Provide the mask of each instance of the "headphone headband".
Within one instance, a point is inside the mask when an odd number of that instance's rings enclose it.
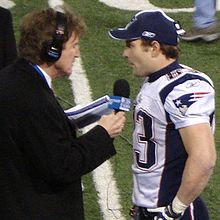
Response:
[[[55,34],[54,38],[59,41],[63,41],[64,40],[64,36],[66,27],[66,22],[67,24],[65,14],[61,12],[56,12],[56,28],[55,32],[54,36]]]

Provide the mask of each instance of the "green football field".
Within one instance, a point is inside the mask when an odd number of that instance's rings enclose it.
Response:
[[[92,92],[92,99],[96,99],[106,94],[111,95],[114,82],[118,79],[123,78],[127,79],[131,88],[131,99],[133,100],[138,91],[142,79],[132,76],[130,68],[121,56],[122,50],[124,46],[124,42],[112,40],[107,33],[110,28],[124,26],[129,21],[136,11],[121,10],[116,8],[112,8],[96,0],[69,0],[65,1],[74,8],[84,18],[88,28],[86,35],[81,40],[80,45],[82,62],[87,75]],[[216,131],[215,136],[218,155],[220,157],[220,125],[219,121],[220,113],[219,107],[220,103],[220,39],[212,43],[206,43],[200,42],[190,43],[180,42],[181,55],[180,62],[206,73],[211,77],[214,82],[216,90]],[[132,152],[130,143],[132,130],[132,112],[127,113],[127,120],[126,127],[121,137],[115,139],[115,143],[118,154],[110,160],[113,167],[113,171],[114,179],[108,180],[103,180],[108,187],[114,180],[116,182],[120,198],[121,212],[125,219],[129,219],[128,213],[131,203],[132,176],[131,174]],[[220,160],[218,159],[213,175],[202,196],[205,200],[209,208],[212,220],[220,220]],[[103,214],[98,203],[98,197],[93,179],[93,175],[90,174],[83,177],[83,182],[85,187],[84,194],[86,220],[103,220]],[[14,0],[15,5],[11,10],[13,15],[15,34],[18,42],[19,37],[19,24],[23,15],[33,9],[47,6],[47,0]],[[67,78],[64,79],[57,79],[54,83],[56,93],[64,99],[71,103],[75,103],[71,88],[71,81]],[[151,0],[150,3],[160,7],[173,9],[176,8],[184,8],[193,7],[193,0],[187,0],[183,1],[177,0]],[[192,13],[188,12],[180,12],[178,13],[168,13],[170,16],[179,21],[186,30],[190,28],[192,24]],[[106,200],[110,199],[112,195],[110,190],[106,190]],[[113,214],[117,211],[109,205],[106,209]],[[61,102],[64,108],[69,108],[67,103]],[[122,219],[119,215],[109,220]],[[220,11],[217,15],[220,20]]]

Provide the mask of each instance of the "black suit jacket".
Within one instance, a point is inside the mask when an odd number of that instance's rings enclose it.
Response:
[[[0,183],[0,220],[80,220],[84,219],[81,183],[81,176],[91,171],[116,153],[111,138],[103,127],[97,126],[83,136],[76,138],[74,129],[47,84],[30,64],[23,59],[19,59],[16,63],[5,68],[0,73]]]
[[[1,69],[10,64],[14,61],[17,56],[17,54],[16,43],[13,29],[12,16],[10,11],[4,8],[0,7],[0,69]]]

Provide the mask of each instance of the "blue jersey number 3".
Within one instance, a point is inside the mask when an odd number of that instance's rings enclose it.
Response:
[[[155,164],[156,160],[155,144],[152,140],[153,136],[153,128],[152,117],[147,114],[147,113],[143,111],[139,111],[136,116],[136,126],[141,126],[140,129],[142,132],[136,134],[137,136],[138,144],[135,148],[136,161],[138,166],[141,170],[148,170]]]

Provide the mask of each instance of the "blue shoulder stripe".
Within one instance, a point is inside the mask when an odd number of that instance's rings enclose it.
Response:
[[[176,86],[185,82],[189,80],[193,80],[197,79],[207,82],[212,88],[213,86],[210,81],[209,81],[203,77],[199,76],[200,75],[190,74],[185,74],[185,75],[169,84],[161,90],[159,94],[160,94],[160,97],[163,104],[165,103],[165,100],[168,95],[173,89]]]

